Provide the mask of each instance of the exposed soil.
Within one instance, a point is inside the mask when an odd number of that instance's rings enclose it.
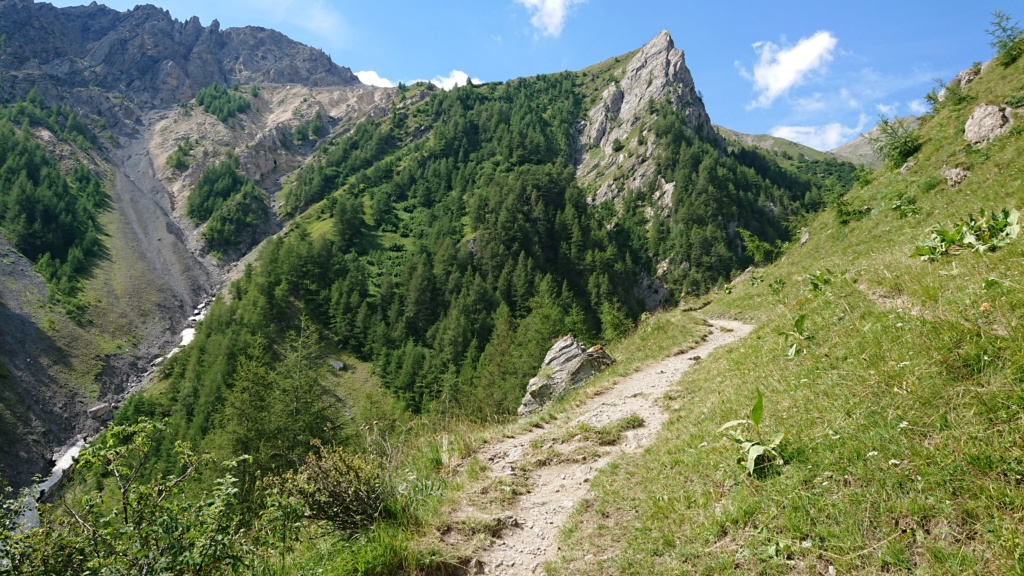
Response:
[[[681,380],[685,372],[717,348],[731,343],[749,334],[754,327],[733,321],[716,320],[704,342],[692,350],[652,364],[621,380],[612,388],[586,401],[583,405],[544,427],[485,446],[478,453],[479,459],[489,464],[490,486],[510,487],[523,492],[519,498],[507,503],[506,512],[494,518],[493,503],[467,503],[455,514],[456,522],[493,526],[494,541],[469,564],[469,573],[514,575],[543,573],[543,564],[557,554],[557,535],[572,509],[588,492],[590,482],[599,470],[620,455],[641,450],[652,442],[668,417],[658,400]],[[579,435],[562,442],[583,424],[596,428],[634,414],[643,417],[644,426],[624,433],[618,445],[601,446]]]

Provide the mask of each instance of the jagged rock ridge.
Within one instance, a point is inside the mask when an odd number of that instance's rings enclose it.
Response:
[[[597,183],[599,187],[594,199],[598,202],[617,198],[623,189],[635,189],[645,184],[654,174],[654,166],[651,160],[655,147],[655,138],[647,132],[653,119],[649,111],[650,104],[668,100],[675,108],[684,110],[686,121],[694,133],[721,143],[721,138],[714,130],[681,50],[677,49],[669,32],[664,30],[635,54],[616,74],[616,81],[605,89],[596,105],[588,111],[580,142],[580,159],[577,173],[582,180]],[[671,200],[671,185],[660,182],[659,199],[666,203]]]
[[[275,31],[257,27],[222,29],[216,20],[204,27],[196,16],[184,22],[173,19],[167,11],[147,4],[123,13],[94,3],[87,6],[60,8],[30,0],[0,0],[0,34],[5,34],[8,40],[0,57],[0,69],[5,70],[4,96],[17,98],[35,87],[45,94],[92,86],[126,94],[142,108],[166,106],[190,99],[198,89],[213,83],[300,83],[311,87],[357,85],[358,80],[349,69],[337,65],[323,52],[296,42]]]

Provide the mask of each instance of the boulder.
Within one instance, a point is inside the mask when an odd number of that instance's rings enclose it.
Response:
[[[958,167],[950,168],[943,167],[942,174],[945,178],[948,186],[952,189],[957,187],[968,179],[970,172],[963,168]]]
[[[976,108],[966,123],[964,137],[971,144],[981,144],[992,140],[1008,131],[1011,124],[1009,111],[996,105],[982,104]]]
[[[558,397],[567,391],[578,387],[615,361],[599,344],[586,351],[572,335],[561,338],[553,345],[545,357],[537,376],[530,380],[524,397],[518,411],[519,417],[524,417],[537,411],[551,400]]]
[[[341,371],[345,370],[345,366],[344,362],[334,359],[330,359],[329,363],[332,368],[337,371]]]
[[[112,418],[113,408],[109,403],[102,403],[88,409],[87,413],[89,417],[95,420],[105,421]]]

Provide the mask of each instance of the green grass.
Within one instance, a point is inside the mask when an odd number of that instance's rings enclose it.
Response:
[[[644,418],[634,413],[623,418],[615,420],[599,427],[595,427],[586,423],[582,423],[573,428],[567,430],[567,436],[575,437],[577,436],[584,440],[593,442],[601,446],[609,446],[617,444],[625,432],[643,427],[645,423]]]
[[[551,574],[826,573],[831,565],[840,573],[1024,573],[1024,439],[1024,337],[1019,319],[1024,311],[1024,241],[988,254],[966,253],[929,264],[908,256],[933,224],[949,225],[980,209],[1024,208],[1024,146],[1019,129],[979,149],[966,146],[961,128],[976,104],[999,101],[1022,88],[1024,65],[1008,68],[992,67],[968,89],[972,104],[943,107],[922,122],[924,146],[909,174],[881,170],[867,187],[850,193],[849,205],[873,207],[868,217],[842,227],[829,212],[810,222],[811,240],[761,271],[762,283],[740,282],[704,311],[709,316],[741,319],[759,325],[752,335],[701,363],[679,386],[687,401],[671,404],[672,416],[648,451],[615,461],[594,479],[591,496],[579,506],[563,531],[560,557],[548,566]],[[736,463],[736,447],[717,431],[724,422],[745,417],[758,386],[765,392],[765,432],[788,435],[780,450],[786,463],[777,474],[757,480]],[[807,352],[789,357],[782,335],[800,314],[806,314]],[[956,191],[934,181],[944,165],[969,167],[973,175]],[[895,194],[915,192],[918,211],[902,218],[889,207]],[[832,269],[833,282],[816,291],[810,290],[810,273]],[[768,290],[775,278],[786,280],[782,290]]]

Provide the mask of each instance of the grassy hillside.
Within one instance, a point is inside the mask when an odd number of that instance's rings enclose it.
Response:
[[[715,125],[716,131],[728,140],[732,140],[740,143],[790,155],[797,158],[804,156],[809,159],[822,160],[832,157],[828,154],[795,142],[765,134],[744,134],[719,125]]]
[[[1024,142],[1019,125],[994,142],[973,148],[962,138],[964,124],[978,103],[1004,104],[1024,94],[1024,61],[1010,67],[992,66],[967,90],[963,103],[946,103],[920,120],[924,146],[909,173],[886,169],[846,197],[848,205],[870,209],[863,219],[842,225],[832,209],[809,223],[810,241],[716,297],[706,315],[739,318],[760,326],[745,342],[712,358],[683,382],[678,399],[668,403],[674,415],[651,450],[615,463],[594,479],[592,493],[563,532],[562,557],[549,568],[554,574],[803,573],[873,573],[886,572],[1007,574],[1024,572],[1024,454],[1020,428],[1024,414],[1024,335],[1021,328],[1024,238],[992,253],[966,252],[931,263],[909,256],[937,223],[947,229],[976,211],[1024,207]],[[764,433],[785,433],[780,452],[786,464],[753,477],[737,464],[738,448],[718,430],[727,421],[748,416],[758,388],[764,392]],[[943,166],[969,168],[971,177],[954,191],[940,176]]]

